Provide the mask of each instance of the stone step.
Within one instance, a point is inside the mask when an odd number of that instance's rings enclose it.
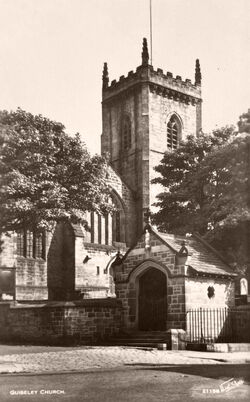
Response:
[[[110,338],[107,342],[108,345],[118,346],[151,347],[155,348],[160,344],[167,343],[167,333],[160,331],[138,331],[134,332],[119,333],[114,337]]]
[[[158,344],[162,344],[164,342],[157,342],[159,343],[151,342],[128,342],[130,343],[122,342],[112,342],[110,343],[105,343],[105,346],[120,346],[133,347],[150,348],[157,348],[158,346]],[[165,341],[164,343],[166,343]]]
[[[159,344],[167,344],[167,342],[161,340],[156,342],[154,341],[148,341],[148,342],[144,340],[145,341],[129,341],[123,340],[125,341],[113,340],[115,341],[110,340],[106,342],[105,341],[105,346],[123,346],[130,347],[157,348]],[[169,348],[168,346],[167,348]]]
[[[144,339],[151,338],[151,339],[158,338],[164,338],[168,337],[168,334],[165,332],[156,331],[152,332],[146,331],[138,331],[136,332],[126,332],[120,333],[116,335],[116,338],[140,338]]]
[[[127,338],[121,339],[112,338],[108,341],[111,342],[123,344],[136,343],[155,343],[153,344],[162,343],[167,343],[167,340],[165,339],[160,338],[156,339],[150,339],[152,338],[144,339],[139,338],[129,339]]]

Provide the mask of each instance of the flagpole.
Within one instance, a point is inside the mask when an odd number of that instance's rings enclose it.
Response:
[[[152,0],[150,0],[150,64],[152,65],[153,56],[152,53]]]

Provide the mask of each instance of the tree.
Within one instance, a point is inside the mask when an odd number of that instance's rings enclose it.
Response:
[[[158,225],[161,230],[181,234],[198,232],[223,253],[232,262],[237,263],[238,267],[245,269],[250,259],[249,250],[250,222],[250,136],[236,135],[233,126],[214,131],[211,135],[200,134],[197,138],[189,135],[186,142],[182,142],[176,152],[166,153],[160,165],[155,170],[162,175],[153,181],[162,184],[166,190],[158,196],[159,201],[156,205],[160,208],[153,218],[154,222]]]
[[[250,133],[250,109],[248,109],[248,112],[244,113],[240,116],[240,119],[238,123],[239,131],[241,133]]]
[[[54,222],[63,219],[85,223],[84,216],[85,211],[94,211],[101,213],[109,211],[111,206],[108,200],[109,189],[106,183],[106,172],[107,164],[101,156],[96,155],[91,157],[87,150],[85,145],[81,142],[79,134],[71,136],[65,133],[64,126],[60,123],[52,121],[40,115],[33,115],[20,109],[14,112],[0,111],[0,139],[1,143],[0,162],[0,219],[1,231],[5,232],[22,228],[43,228],[50,229]]]

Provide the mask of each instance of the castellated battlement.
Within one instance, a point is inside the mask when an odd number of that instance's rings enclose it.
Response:
[[[141,65],[135,71],[129,71],[126,77],[123,74],[118,81],[114,80],[109,85],[109,77],[107,63],[104,63],[103,76],[103,101],[111,100],[112,99],[125,91],[133,90],[144,84],[148,84],[151,92],[154,92],[168,98],[189,104],[198,104],[201,100],[201,79],[200,64],[198,59],[196,60],[195,71],[195,81],[193,84],[190,79],[182,80],[182,76],[178,75],[174,77],[171,72],[164,73],[162,69],[154,70],[153,66],[149,64],[149,56],[146,37],[143,40],[142,61]]]
[[[133,89],[137,86],[143,84],[148,84],[151,91],[173,99],[178,99],[187,103],[193,103],[195,104],[201,100],[201,86],[193,84],[190,79],[182,80],[182,77],[178,75],[175,78],[171,72],[167,72],[164,74],[163,70],[159,68],[155,71],[152,66],[148,65],[149,66],[141,66],[137,67],[136,71],[130,71],[125,78],[123,74],[118,81],[114,80],[107,86],[103,90],[103,101],[110,99],[127,90]]]

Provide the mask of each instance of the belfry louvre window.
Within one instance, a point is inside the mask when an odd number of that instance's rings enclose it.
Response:
[[[167,148],[172,149],[177,149],[180,137],[180,124],[178,120],[175,116],[172,116],[169,121],[167,125]]]
[[[22,231],[17,232],[17,254],[18,256],[22,256],[28,258],[32,258],[45,259],[45,253],[46,243],[45,232],[38,232],[26,230]]]
[[[123,149],[127,150],[127,149],[131,148],[131,124],[129,116],[125,116],[123,119],[122,128],[122,137]]]

